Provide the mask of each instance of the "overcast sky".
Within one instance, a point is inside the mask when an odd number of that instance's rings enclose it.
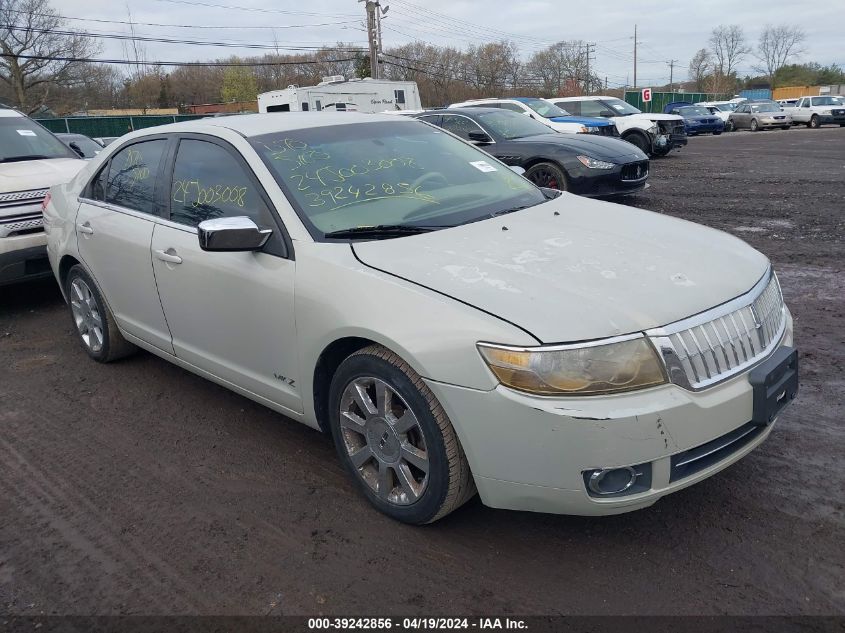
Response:
[[[739,24],[753,46],[766,21],[801,26],[807,35],[806,50],[798,60],[845,66],[845,0],[635,0],[576,1],[514,0],[380,0],[390,8],[382,23],[385,48],[415,39],[461,47],[501,38],[516,41],[523,58],[555,41],[579,39],[596,43],[594,69],[613,86],[633,81],[633,28],[638,25],[639,52],[638,85],[661,85],[669,81],[668,59],[676,59],[675,81],[687,79],[687,64],[697,49],[705,46],[711,29],[720,24]],[[126,21],[129,10],[135,22],[182,25],[192,28],[137,25],[136,34],[184,39],[273,44],[275,38],[282,46],[313,46],[343,41],[367,45],[363,27],[364,5],[354,0],[314,0],[293,2],[280,0],[53,0],[53,6],[68,18]],[[146,57],[151,60],[180,61],[262,53],[257,50],[163,43],[146,43]],[[74,19],[68,25],[97,33],[128,33],[128,25]],[[121,42],[104,39],[102,58],[126,58]],[[740,66],[740,74],[756,74],[754,56],[748,56]]]

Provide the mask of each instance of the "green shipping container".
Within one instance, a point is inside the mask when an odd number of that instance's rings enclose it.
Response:
[[[625,91],[625,101],[644,112],[655,113],[662,113],[665,106],[672,102],[683,101],[694,103],[705,101],[724,101],[729,100],[731,96],[722,94],[704,93],[652,92],[652,98],[650,102],[644,103],[641,97],[641,91]]]

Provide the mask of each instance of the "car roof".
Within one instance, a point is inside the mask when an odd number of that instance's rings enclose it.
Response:
[[[14,109],[9,108],[5,107],[0,108],[0,117],[24,117],[26,116]]]
[[[472,119],[472,115],[478,115],[488,113],[496,113],[500,114],[504,112],[512,112],[510,111],[497,108],[473,107],[464,109],[443,108],[425,111],[413,116],[423,116],[433,114],[443,114],[459,116],[468,116]],[[511,113],[517,116],[524,116],[516,113]]]
[[[562,101],[590,100],[597,100],[614,99],[617,97],[605,96],[599,96],[593,95],[591,96],[563,97],[551,98],[549,100]]]
[[[302,129],[374,122],[395,122],[409,119],[390,115],[349,112],[321,112],[294,112],[251,114],[227,117],[205,118],[153,127],[144,129],[147,134],[170,133],[208,132],[210,128],[226,128],[247,137],[259,136],[264,134],[297,130]]]

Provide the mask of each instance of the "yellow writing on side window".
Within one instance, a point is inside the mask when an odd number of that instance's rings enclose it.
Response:
[[[203,186],[198,180],[175,180],[173,187],[173,200],[184,205],[189,205],[193,208],[206,205],[210,206],[220,203],[226,203],[233,204],[241,208],[245,207],[245,197],[247,193],[247,187],[239,186],[232,186],[220,184]]]
[[[133,186],[139,182],[148,178],[150,174],[149,170],[143,162],[143,158],[140,152],[130,147],[127,151],[127,154],[124,166],[124,171],[129,170],[130,184]]]

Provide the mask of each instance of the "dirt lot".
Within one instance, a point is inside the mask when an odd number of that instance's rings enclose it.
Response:
[[[428,528],[405,527],[377,514],[356,493],[338,465],[329,439],[146,353],[108,367],[89,362],[72,336],[71,324],[54,282],[0,290],[0,613],[15,614],[340,614],[618,614],[845,614],[845,483],[843,407],[845,213],[845,129],[827,128],[693,138],[685,150],[653,163],[652,189],[625,202],[708,224],[746,239],[773,259],[794,317],[803,375],[800,396],[781,418],[769,440],[737,465],[644,511],[610,518],[578,518],[490,510],[476,500],[450,517]]]

